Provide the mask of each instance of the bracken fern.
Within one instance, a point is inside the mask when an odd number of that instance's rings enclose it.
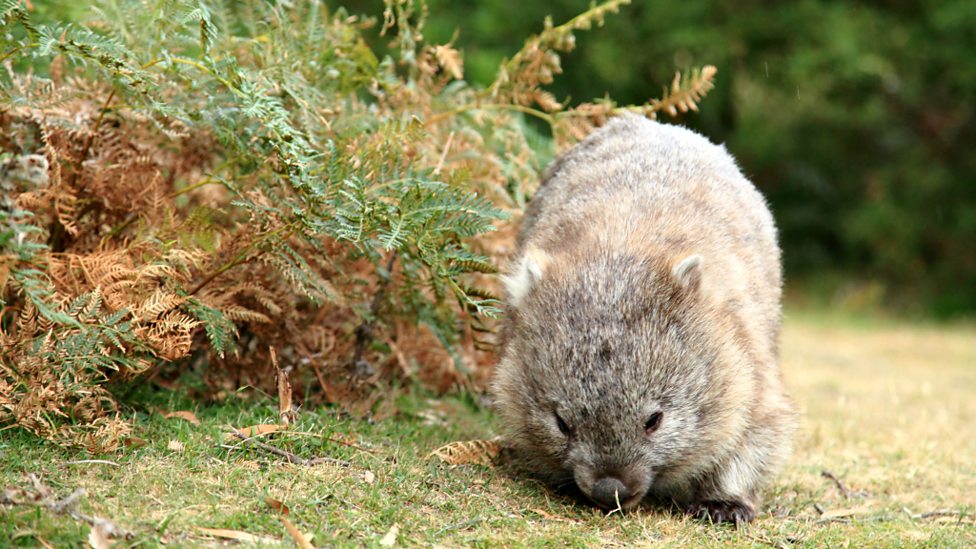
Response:
[[[4,195],[0,217],[0,338],[0,425],[18,424],[52,440],[98,451],[114,449],[131,428],[119,418],[109,382],[135,384],[206,363],[205,379],[221,388],[228,381],[268,386],[268,348],[274,345],[283,364],[317,380],[323,399],[362,411],[379,379],[412,375],[439,389],[484,382],[491,359],[491,318],[501,312],[490,275],[514,243],[510,218],[519,216],[545,159],[618,111],[692,110],[711,84],[714,68],[676,82],[660,101],[622,108],[608,101],[569,108],[542,89],[560,69],[558,52],[571,50],[574,31],[588,29],[627,2],[616,0],[592,8],[563,26],[547,26],[500,68],[497,82],[482,90],[463,81],[463,56],[450,44],[426,44],[421,33],[426,6],[414,1],[388,0],[379,32],[391,36],[390,54],[377,54],[365,40],[375,21],[328,9],[322,2],[100,0],[84,24],[32,25],[25,3],[5,0],[0,6],[1,55],[9,64],[0,93],[0,186]],[[528,114],[549,122],[554,141],[540,140],[522,119]]]

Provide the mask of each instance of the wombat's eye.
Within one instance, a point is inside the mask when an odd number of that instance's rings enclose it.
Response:
[[[564,420],[560,417],[558,413],[556,413],[555,416],[558,428],[565,436],[569,436],[572,430]]]
[[[646,422],[644,426],[646,436],[649,435],[656,431],[660,425],[663,416],[662,412],[658,411],[651,415]]]

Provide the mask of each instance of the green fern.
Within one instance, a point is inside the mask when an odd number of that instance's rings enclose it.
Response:
[[[239,264],[260,258],[278,268],[282,276],[315,300],[336,298],[332,289],[288,241],[295,237],[318,249],[324,237],[348,242],[357,253],[372,260],[380,272],[381,258],[394,250],[411,271],[407,288],[419,294],[399,303],[397,314],[410,315],[440,307],[441,313],[429,316],[440,334],[454,332],[454,319],[441,302],[452,295],[468,310],[493,315],[495,301],[482,299],[461,278],[470,272],[493,272],[491,261],[466,249],[463,240],[494,229],[493,222],[504,215],[491,202],[457,185],[437,180],[430,172],[407,170],[404,145],[425,139],[424,126],[414,117],[358,119],[359,126],[324,135],[318,122],[304,116],[311,105],[326,107],[353,88],[374,80],[400,86],[394,67],[377,59],[354,33],[329,31],[332,22],[316,1],[293,7],[255,2],[248,7],[270,22],[256,27],[259,18],[243,20],[222,3],[156,1],[152,2],[107,1],[96,4],[99,32],[75,25],[39,27],[35,39],[20,42],[37,61],[59,55],[96,75],[109,77],[129,105],[145,112],[162,129],[173,119],[211,129],[235,164],[231,169],[244,177],[228,184],[238,197],[233,204],[247,212],[255,226],[286,226],[290,229],[265,238],[255,248],[233,261]],[[42,268],[17,270],[18,283],[43,317],[67,325],[77,320],[48,303]],[[213,350],[223,355],[237,331],[218,311],[191,299],[185,308],[203,323]],[[256,59],[271,55],[302,61],[282,69],[277,64],[243,65],[228,46],[250,48]],[[19,3],[6,1],[0,9],[0,29],[16,24],[33,29]],[[344,149],[365,134],[379,137],[355,162]],[[252,200],[246,180],[255,181],[272,205]],[[342,78],[323,78],[324,70],[307,70],[311,63],[335,67]],[[435,302],[428,303],[422,288],[434,288]],[[419,45],[402,41],[401,55]],[[243,35],[230,35],[228,28],[245,28]],[[331,40],[335,47],[319,48],[318,43]],[[269,38],[274,49],[263,46]]]
[[[203,324],[207,337],[212,349],[218,356],[223,357],[225,353],[233,348],[235,339],[237,335],[237,326],[225,317],[220,311],[205,304],[194,298],[190,298],[183,307]]]
[[[424,10],[422,0],[386,1],[383,32],[394,32],[394,56],[377,56],[362,33],[371,21],[349,16],[341,7],[331,14],[320,1],[213,0],[95,0],[91,24],[34,25],[19,1],[0,0],[0,54],[50,81],[93,83],[71,94],[71,85],[49,85],[65,91],[64,104],[83,103],[95,121],[66,122],[69,137],[84,136],[57,164],[69,181],[85,170],[90,145],[114,124],[135,123],[164,154],[180,154],[185,140],[201,139],[197,155],[208,155],[189,176],[171,172],[152,212],[125,212],[129,217],[110,228],[101,222],[102,204],[86,187],[65,193],[78,201],[89,232],[77,238],[89,246],[81,254],[113,245],[140,255],[132,263],[157,269],[129,309],[111,311],[119,295],[97,289],[77,295],[55,291],[50,269],[47,225],[58,227],[61,211],[36,224],[28,212],[0,213],[0,257],[10,277],[0,296],[37,318],[28,342],[39,358],[78,374],[75,384],[99,388],[118,371],[138,371],[159,357],[175,359],[199,348],[193,331],[203,329],[210,352],[221,358],[258,330],[238,330],[237,322],[272,317],[230,303],[225,309],[208,298],[253,282],[267,292],[243,297],[271,311],[283,295],[296,318],[322,304],[338,308],[339,329],[357,333],[356,323],[381,331],[405,320],[428,327],[464,371],[457,339],[465,322],[477,330],[488,329],[480,320],[500,314],[500,301],[492,292],[478,287],[478,275],[496,273],[495,264],[472,243],[507,215],[499,206],[521,206],[535,176],[531,162],[508,154],[510,145],[528,153],[525,122],[500,107],[493,117],[476,116],[484,101],[510,100],[520,113],[533,111],[515,100],[516,92],[536,89],[531,77],[505,93],[479,90],[449,76],[420,35]],[[613,0],[560,27],[549,26],[535,43],[545,48],[567,41],[572,32],[596,22],[626,0]],[[37,109],[45,88],[1,87],[3,102]],[[464,162],[445,162],[453,135],[464,135],[466,162],[478,166],[481,151],[498,166],[456,167]],[[194,204],[194,191],[208,184],[222,187],[218,206]],[[171,354],[154,345],[175,325],[181,326],[179,351]],[[527,52],[512,59],[510,73],[531,74],[535,65]],[[6,331],[16,320],[0,316],[0,328]],[[432,144],[447,139],[441,159]],[[0,73],[5,83],[17,83],[16,75]],[[477,168],[491,174],[489,183],[483,182]],[[39,136],[28,149],[46,146]],[[13,362],[5,348],[0,361]]]

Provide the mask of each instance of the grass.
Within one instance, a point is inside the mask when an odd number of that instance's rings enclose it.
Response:
[[[93,457],[53,447],[13,429],[0,433],[0,480],[3,486],[33,491],[26,475],[33,473],[60,498],[84,487],[77,511],[106,518],[134,535],[117,546],[204,546],[223,543],[198,528],[232,529],[293,545],[272,502],[281,502],[289,508],[287,518],[319,546],[377,546],[392,540],[403,546],[837,546],[975,546],[976,537],[976,328],[859,321],[820,315],[789,315],[782,344],[786,376],[805,417],[793,461],[769,490],[763,514],[744,530],[711,526],[656,507],[610,516],[548,492],[531,482],[512,480],[494,469],[478,466],[451,467],[426,459],[428,452],[449,441],[490,438],[493,420],[471,395],[434,400],[413,391],[402,391],[394,419],[373,423],[340,418],[330,409],[304,411],[292,432],[263,440],[304,457],[329,456],[350,462],[350,467],[292,465],[266,451],[224,448],[226,427],[275,422],[275,402],[242,394],[219,406],[197,409],[180,395],[155,396],[159,409],[192,410],[202,423],[198,425],[152,412],[139,420],[145,445],[100,458],[114,463],[75,462]],[[88,539],[89,524],[44,507],[0,504],[0,544],[7,546],[80,546]],[[822,471],[832,472],[851,493],[848,498]]]

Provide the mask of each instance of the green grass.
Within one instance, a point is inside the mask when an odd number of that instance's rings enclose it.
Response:
[[[510,479],[497,470],[478,466],[452,467],[426,459],[430,451],[447,442],[492,437],[493,420],[472,395],[438,399],[406,390],[398,399],[394,418],[376,423],[340,418],[332,409],[304,410],[292,432],[262,439],[304,457],[327,456],[349,461],[351,467],[292,465],[266,451],[224,448],[226,427],[276,422],[275,402],[241,393],[217,407],[195,408],[184,397],[156,395],[152,406],[164,410],[193,410],[201,425],[152,413],[138,417],[139,435],[147,444],[115,455],[95,456],[118,464],[68,463],[94,457],[53,447],[14,429],[0,432],[0,484],[31,491],[27,474],[34,473],[61,498],[84,487],[77,511],[109,519],[135,535],[117,546],[205,546],[223,543],[200,532],[199,527],[237,530],[292,544],[278,513],[266,501],[281,500],[290,510],[287,518],[319,546],[377,546],[395,524],[397,545],[410,546],[781,546],[924,546],[957,547],[976,546],[976,328],[856,322],[828,316],[789,314],[782,347],[787,378],[804,416],[794,460],[768,491],[763,514],[743,531],[708,525],[655,506],[609,516],[526,481]],[[0,546],[82,546],[89,534],[87,523],[33,504],[0,505]],[[821,471],[832,471],[855,494],[847,499]],[[171,441],[182,443],[182,451],[171,449]],[[921,519],[919,513],[941,512]]]

